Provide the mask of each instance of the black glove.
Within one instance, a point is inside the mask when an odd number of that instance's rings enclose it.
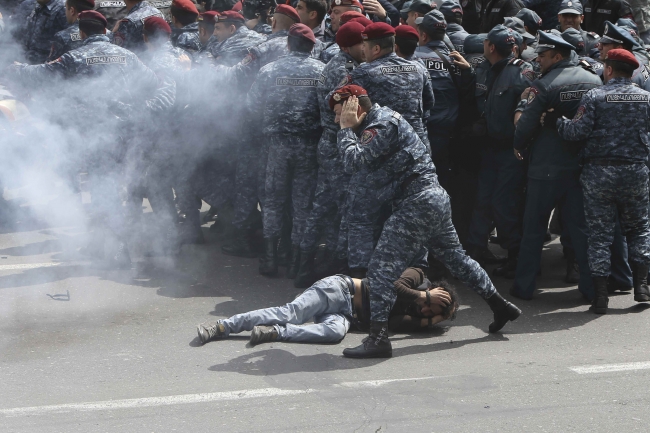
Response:
[[[548,111],[545,113],[544,122],[544,127],[549,129],[556,130],[557,130],[557,120],[562,116],[557,112],[559,111]]]

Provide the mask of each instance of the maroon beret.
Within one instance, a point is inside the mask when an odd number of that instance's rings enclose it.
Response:
[[[300,38],[307,40],[314,44],[316,43],[316,39],[312,30],[307,26],[301,23],[297,23],[292,25],[289,30],[289,36],[293,37]]]
[[[108,25],[106,18],[100,13],[94,10],[88,10],[86,11],[82,11],[78,16],[79,21],[83,21],[87,20],[96,21],[100,23],[105,27]]]
[[[610,60],[619,61],[631,65],[635,67],[636,70],[640,65],[636,58],[631,52],[624,49],[616,48],[618,49],[612,49],[607,52],[606,56],[606,60]]]
[[[353,18],[347,22],[356,22],[361,24],[365,27],[364,28],[369,25],[372,24],[372,21],[366,17],[364,16],[360,17],[357,17]]]
[[[386,23],[382,22],[376,22],[371,24],[366,27],[363,33],[363,40],[373,40],[396,35],[395,34],[395,29],[390,25]]]
[[[292,6],[284,4],[279,4],[275,9],[275,14],[282,14],[292,19],[295,23],[300,23],[300,17],[296,10]]]
[[[243,15],[236,11],[229,10],[218,13],[214,23],[219,22],[239,22],[243,24],[245,21]]]
[[[194,3],[190,0],[173,0],[171,6],[173,8],[192,14],[198,15],[199,13]]]
[[[198,18],[198,21],[205,21],[203,22],[214,24],[216,21],[215,17],[219,14],[215,11],[207,11],[205,12],[200,14]]]
[[[344,24],[348,22],[354,18],[358,18],[361,17],[366,18],[365,15],[359,12],[355,11],[345,11],[340,17],[340,24]]]
[[[395,34],[396,38],[407,39],[416,40],[414,41],[419,41],[419,35],[417,31],[413,27],[409,25],[401,25],[395,28]]]
[[[333,110],[335,105],[344,101],[353,96],[361,97],[362,96],[368,96],[367,91],[362,87],[357,85],[349,84],[341,87],[335,90],[330,98],[329,103],[330,109]]]
[[[363,12],[363,6],[360,2],[359,0],[332,0],[330,9],[336,6],[352,7],[356,7],[362,10]]]
[[[144,20],[144,33],[149,36],[150,35],[156,35],[164,33],[170,36],[171,32],[171,29],[169,25],[163,18],[155,16],[150,16]]]
[[[357,22],[349,22],[342,25],[339,29],[336,34],[336,43],[341,47],[350,47],[358,44],[363,42],[362,34],[364,31],[365,27],[361,24]]]

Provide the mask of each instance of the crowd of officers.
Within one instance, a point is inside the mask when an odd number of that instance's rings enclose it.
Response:
[[[208,215],[222,238],[222,252],[234,256],[260,257],[259,273],[273,277],[283,265],[296,287],[307,287],[323,276],[341,273],[369,281],[370,338],[347,356],[385,356],[390,345],[386,333],[387,316],[395,300],[393,284],[408,266],[426,268],[436,261],[484,298],[496,315],[489,331],[496,332],[521,311],[497,292],[483,267],[494,263],[493,276],[514,279],[510,295],[532,300],[551,213],[567,259],[567,281],[575,284],[597,314],[607,311],[608,292],[633,289],[636,302],[649,302],[650,232],[648,228],[648,119],[650,59],[629,4],[625,0],[547,1],[494,0],[489,2],[356,0],[294,0],[277,6],[274,0],[159,1],[23,0],[5,16],[14,39],[22,45],[26,62],[13,65],[5,75],[39,97],[38,90],[48,83],[48,98],[65,92],[65,103],[96,112],[97,125],[76,124],[80,135],[92,142],[83,162],[92,181],[93,199],[105,224],[119,240],[118,251],[110,256],[116,266],[128,267],[128,229],[146,196],[159,219],[161,244],[170,253],[184,243],[204,243],[199,210],[202,199],[212,207]],[[499,258],[487,248],[490,238],[509,253]],[[121,212],[119,188],[127,185],[127,211]]]

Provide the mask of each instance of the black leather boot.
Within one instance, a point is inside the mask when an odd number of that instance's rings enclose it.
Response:
[[[575,250],[571,249],[566,249],[565,255],[567,260],[566,269],[565,282],[572,284],[576,284],[580,281],[580,276],[579,269],[577,265],[575,255]]]
[[[314,263],[316,251],[300,251],[300,258],[299,269],[294,281],[294,287],[299,288],[307,288],[311,286],[316,280],[314,270]]]
[[[205,240],[203,232],[201,228],[200,214],[197,209],[178,214],[178,241],[179,245],[188,244],[204,244]]]
[[[278,266],[291,266],[291,255],[292,251],[291,240],[284,235],[280,237],[277,250],[277,256]]]
[[[378,322],[372,321],[370,324],[370,329],[369,336],[364,339],[361,345],[354,348],[348,348],[343,351],[343,356],[351,358],[388,358],[392,356],[392,346],[388,338],[388,322]]]
[[[521,314],[521,310],[501,296],[497,291],[491,297],[486,300],[494,314],[494,321],[489,326],[489,333],[495,333],[502,329],[508,321],[515,321]]]
[[[519,249],[518,248],[514,249],[510,249],[508,252],[508,258],[505,264],[494,269],[493,275],[503,277],[509,279],[514,279],[516,272],[517,264],[517,260]]]
[[[300,261],[301,253],[299,245],[294,245],[292,248],[290,261],[288,266],[286,275],[288,279],[295,279],[300,267]]]
[[[650,289],[647,282],[649,268],[647,265],[643,265],[635,263],[631,263],[632,267],[633,276],[634,298],[635,302],[646,302],[650,301]]]
[[[221,247],[222,253],[228,255],[240,257],[251,258],[259,256],[252,246],[249,238],[248,231],[232,227],[232,235],[229,241]]]
[[[606,314],[608,306],[608,302],[607,277],[592,277],[593,282],[594,286],[595,296],[591,309],[594,313],[599,314]]]
[[[273,276],[277,275],[278,269],[277,257],[277,253],[278,239],[274,237],[272,238],[265,238],[264,241],[265,245],[264,252],[262,257],[260,257],[259,273],[266,276]]]

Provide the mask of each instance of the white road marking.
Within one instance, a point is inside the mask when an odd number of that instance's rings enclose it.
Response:
[[[10,417],[51,414],[55,413],[97,411],[164,406],[210,402],[219,401],[238,400],[254,398],[290,396],[316,392],[312,389],[298,390],[288,390],[276,388],[257,389],[225,392],[180,395],[104,401],[94,402],[15,408],[5,409],[0,409],[0,414]]]
[[[60,262],[53,263],[51,262],[49,263],[38,263],[16,264],[0,265],[0,271],[7,270],[18,270],[33,269],[40,268],[57,266],[61,264]]]
[[[650,369],[650,362],[633,362],[629,363],[614,364],[594,365],[580,366],[570,367],[569,369],[579,374],[590,374],[610,372],[627,371]]]
[[[425,380],[438,379],[442,377],[451,377],[449,376],[430,376],[428,377],[406,378],[397,379],[377,380],[366,381],[348,382],[343,382],[339,384],[333,385],[336,387],[357,388],[370,387],[377,387],[382,386],[386,384],[395,382],[412,381],[418,381]]]

